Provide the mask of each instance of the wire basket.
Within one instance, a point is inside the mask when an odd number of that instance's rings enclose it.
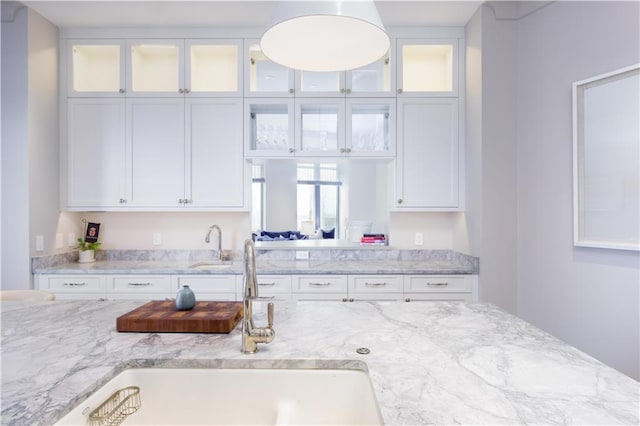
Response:
[[[130,386],[118,390],[114,393],[106,400],[88,415],[88,426],[115,426],[119,425],[130,415],[134,413],[139,409],[141,404],[140,395],[140,388],[136,386]]]

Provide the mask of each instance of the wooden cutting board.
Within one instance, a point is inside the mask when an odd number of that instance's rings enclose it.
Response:
[[[116,323],[116,329],[120,332],[153,332],[158,333],[163,332],[186,333],[229,333],[243,316],[243,302],[209,301],[198,301],[192,310],[177,312],[174,301],[151,301],[117,318]]]

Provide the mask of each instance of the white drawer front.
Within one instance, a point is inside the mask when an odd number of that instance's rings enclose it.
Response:
[[[403,276],[387,275],[374,275],[360,276],[354,275],[349,277],[349,293],[403,293]]]
[[[294,284],[293,291],[295,293],[346,293],[348,288],[348,281],[346,276],[336,275],[320,275],[316,276],[298,276]]]
[[[102,276],[80,275],[74,276],[51,276],[44,279],[45,285],[40,288],[44,290],[50,290],[54,292],[92,293],[105,293],[105,278]]]
[[[273,294],[290,294],[292,287],[291,276],[271,275],[257,275],[258,295],[261,296]]]
[[[471,281],[465,276],[405,276],[404,283],[404,293],[456,293],[460,292],[464,293],[472,291]]]
[[[164,292],[173,293],[173,289],[171,286],[171,276],[143,276],[145,275],[133,276],[115,276],[111,277],[110,291],[116,292],[139,293],[159,293]]]
[[[237,286],[237,281],[238,277],[235,275],[212,275],[208,276],[176,276],[176,284],[173,289],[177,292],[183,285],[188,285],[196,295],[196,299],[198,300],[198,294],[203,293],[231,293],[235,294]]]

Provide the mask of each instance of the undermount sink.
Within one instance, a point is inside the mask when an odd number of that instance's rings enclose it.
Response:
[[[231,267],[232,263],[231,262],[225,263],[203,262],[199,262],[189,266],[190,269],[226,269]]]
[[[383,421],[368,373],[361,370],[284,368],[286,369],[252,368],[225,369],[217,368],[132,368],[120,373],[59,421],[57,425],[88,424],[88,415],[118,390],[135,386],[139,388],[139,409],[125,419],[122,425],[183,425],[196,424],[219,425],[319,425],[382,425]]]

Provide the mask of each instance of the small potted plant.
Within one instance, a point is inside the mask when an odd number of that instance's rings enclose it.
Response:
[[[95,261],[95,254],[96,250],[100,247],[101,243],[96,241],[97,242],[88,242],[81,238],[78,238],[78,244],[77,248],[79,249],[79,263],[89,263]]]

